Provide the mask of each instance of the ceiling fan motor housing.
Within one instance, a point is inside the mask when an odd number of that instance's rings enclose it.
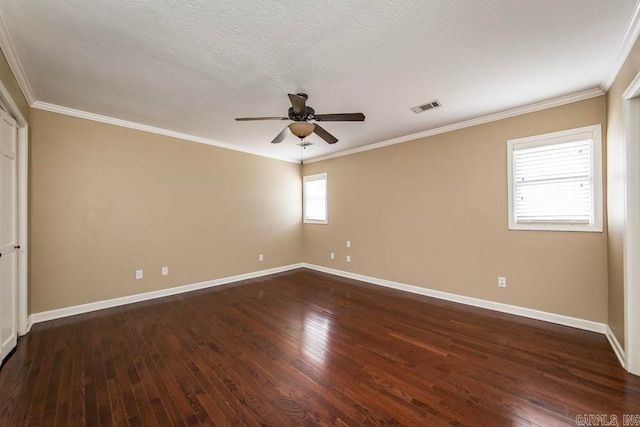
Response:
[[[312,107],[307,106],[306,109],[306,114],[297,114],[291,106],[288,110],[288,118],[294,121],[305,121],[312,120],[314,119],[315,111]]]

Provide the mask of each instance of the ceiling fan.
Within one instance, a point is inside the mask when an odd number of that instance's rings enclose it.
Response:
[[[312,120],[317,121],[364,121],[365,117],[363,113],[315,114],[315,110],[311,107],[306,105],[306,101],[309,97],[304,93],[288,94],[292,107],[289,108],[287,117],[259,117],[237,118],[234,120],[239,121],[266,120],[292,120],[293,122],[283,129],[270,143],[276,144],[282,142],[290,132],[302,140],[307,137],[313,132],[321,138],[331,145],[335,143],[339,140],[316,123],[308,123]]]

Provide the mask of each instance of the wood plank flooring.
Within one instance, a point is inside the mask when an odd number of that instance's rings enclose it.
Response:
[[[603,335],[395,291],[307,270],[297,270],[259,279],[52,321],[35,325],[0,371],[0,426],[159,426],[177,425],[259,426],[464,425],[474,426],[533,425],[576,425],[576,416],[593,415],[616,416],[621,426],[624,414],[640,414],[640,378],[627,374],[620,366]]]

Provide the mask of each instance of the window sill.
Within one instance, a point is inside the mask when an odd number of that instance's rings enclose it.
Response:
[[[328,221],[314,220],[306,219],[302,221],[304,222],[302,223],[307,224],[328,224]]]
[[[603,227],[599,224],[594,225],[586,224],[576,224],[574,225],[570,224],[548,223],[519,223],[517,224],[509,223],[509,230],[522,231],[555,231],[578,232],[603,232]]]

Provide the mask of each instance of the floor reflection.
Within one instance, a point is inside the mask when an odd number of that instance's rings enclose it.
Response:
[[[331,321],[327,316],[317,312],[308,312],[304,318],[302,348],[304,354],[311,359],[319,363],[324,365],[328,350],[328,343],[331,327]]]

